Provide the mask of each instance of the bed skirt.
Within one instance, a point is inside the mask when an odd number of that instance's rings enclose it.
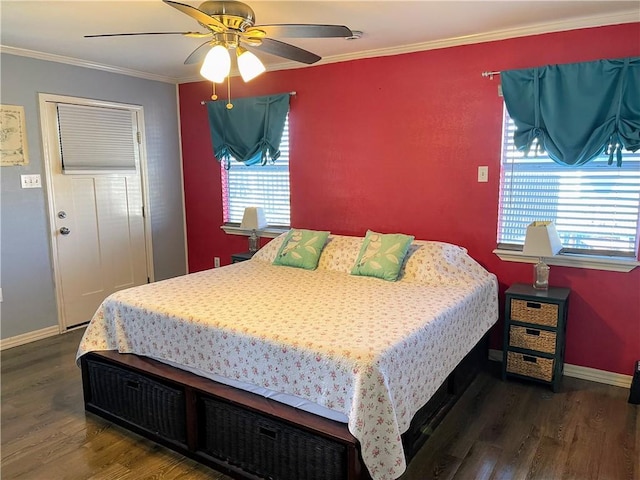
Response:
[[[268,478],[283,480],[366,480],[370,478],[361,458],[358,441],[352,436],[345,424],[326,419],[251,393],[233,388],[144,357],[110,351],[88,353],[81,358],[85,409],[119,425],[235,478],[249,479]],[[429,401],[415,416],[408,431],[401,436],[408,463],[487,361],[486,335],[456,368]]]

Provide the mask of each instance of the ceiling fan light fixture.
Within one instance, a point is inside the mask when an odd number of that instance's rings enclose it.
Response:
[[[248,82],[266,71],[264,64],[260,61],[258,57],[244,48],[239,46],[236,50],[238,64],[238,68],[242,77],[245,82]]]
[[[200,70],[200,74],[207,79],[216,83],[222,83],[229,74],[231,65],[231,60],[228,50],[222,45],[217,44],[207,54]]]

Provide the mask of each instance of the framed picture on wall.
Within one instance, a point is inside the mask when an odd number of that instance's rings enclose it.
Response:
[[[27,165],[29,162],[24,107],[11,105],[0,105],[0,166],[10,166]]]

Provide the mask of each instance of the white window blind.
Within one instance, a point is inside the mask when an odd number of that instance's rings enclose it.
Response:
[[[136,169],[137,144],[137,124],[134,112],[122,109],[64,104],[58,104],[57,109],[60,133],[63,170],[73,173],[85,170],[91,171],[100,170],[126,170],[130,171]]]
[[[290,226],[289,144],[289,122],[288,117],[285,123],[280,148],[281,155],[275,162],[264,165],[257,165],[247,166],[232,159],[230,168],[226,170],[222,164],[222,188],[225,223],[241,223],[245,207],[258,206],[264,209],[266,220],[270,226]]]
[[[519,249],[524,243],[527,225],[535,220],[554,221],[565,252],[587,254],[637,257],[638,229],[640,209],[640,152],[632,153],[623,150],[623,166],[608,165],[608,155],[604,155],[578,168],[566,167],[556,163],[534,145],[528,155],[515,149],[513,138],[515,127],[506,110],[504,116],[498,230],[498,247],[504,249]]]

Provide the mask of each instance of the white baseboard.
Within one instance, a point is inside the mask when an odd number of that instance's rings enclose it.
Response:
[[[57,325],[15,336],[0,340],[0,350],[3,350],[15,347],[46,338],[60,334],[60,329]]]
[[[502,362],[503,356],[503,351],[501,350],[493,349],[489,349],[489,360],[491,361],[495,361]]]
[[[626,388],[630,388],[632,381],[632,376],[630,375],[621,374],[575,365],[565,364],[564,369],[564,375],[572,377]]]
[[[564,368],[564,375],[570,377],[582,379],[605,384],[627,388],[631,387],[632,376],[611,372],[575,365],[565,363]],[[489,349],[489,360],[502,362],[503,353],[501,350],[493,349]]]

